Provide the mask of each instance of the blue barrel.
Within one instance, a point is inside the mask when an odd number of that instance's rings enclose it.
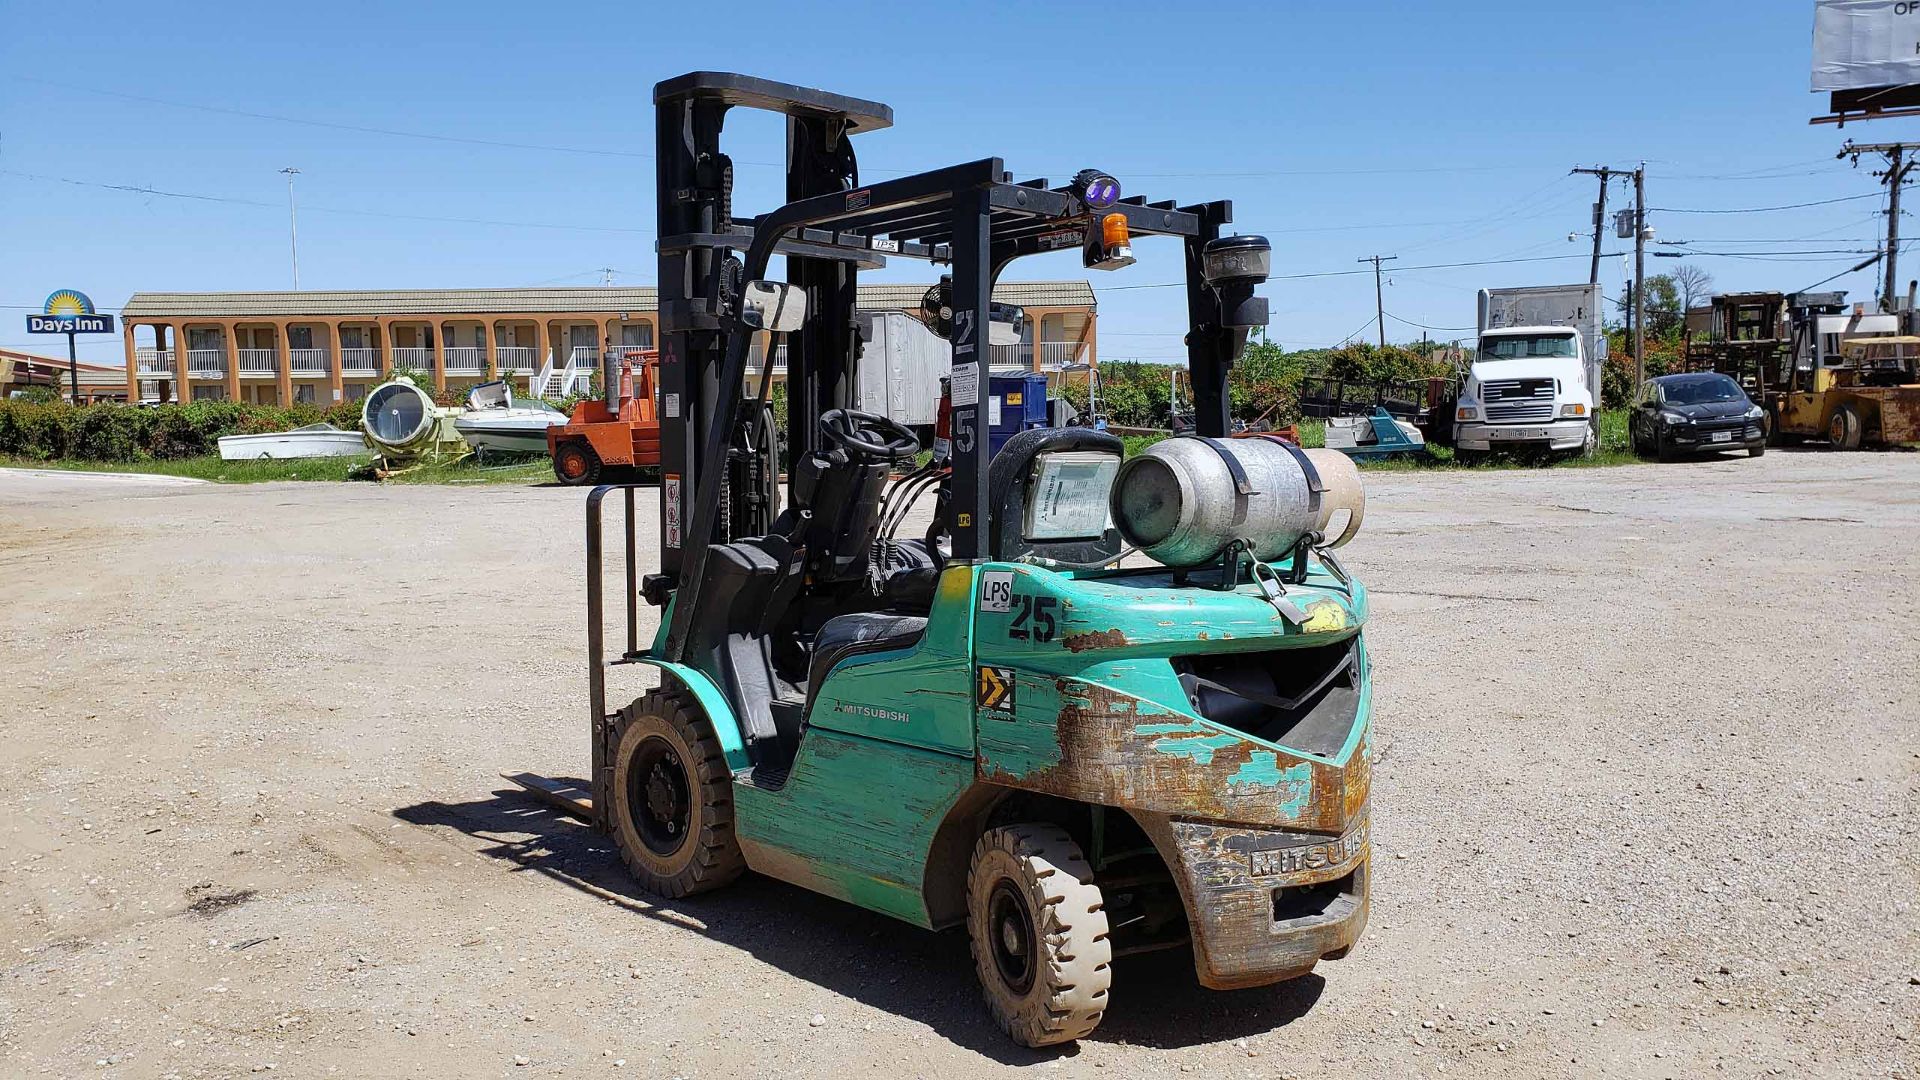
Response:
[[[1043,373],[1028,372],[1019,374],[990,376],[988,418],[990,454],[996,454],[1006,441],[1019,432],[1048,425],[1047,376]]]

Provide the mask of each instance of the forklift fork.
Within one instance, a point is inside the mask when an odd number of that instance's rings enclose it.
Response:
[[[589,781],[545,777],[525,772],[500,774],[543,802],[604,832],[611,827],[606,812],[612,773],[611,760],[619,712],[607,710],[606,687],[608,669],[638,663],[643,654],[639,644],[637,616],[639,582],[634,508],[636,484],[597,485],[586,499],[586,569],[591,773]],[[603,559],[604,541],[602,502],[614,490],[623,494],[626,583],[626,650],[611,662],[605,658]]]

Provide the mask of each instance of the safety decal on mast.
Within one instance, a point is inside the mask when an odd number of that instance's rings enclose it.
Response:
[[[663,518],[665,545],[670,548],[680,548],[682,544],[681,499],[681,477],[676,474],[668,474],[663,479],[664,505]]]

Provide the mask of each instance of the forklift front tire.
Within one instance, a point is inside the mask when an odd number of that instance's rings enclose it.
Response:
[[[602,470],[602,461],[586,442],[576,440],[564,443],[555,449],[553,457],[553,467],[556,478],[561,484],[569,486],[586,486],[594,484],[599,478]]]
[[[985,832],[975,848],[968,880],[968,926],[971,948],[986,1001],[997,1022],[1018,1044],[1040,1047],[1082,1039],[1097,1027],[1106,1009],[1111,979],[1109,926],[1100,889],[1093,883],[1092,869],[1080,848],[1064,830],[1049,824],[1019,824]]]
[[[683,694],[656,689],[623,710],[609,802],[616,840],[624,862],[640,885],[659,896],[676,899],[724,886],[740,876],[745,864],[734,831],[731,777],[721,748],[707,721]]]

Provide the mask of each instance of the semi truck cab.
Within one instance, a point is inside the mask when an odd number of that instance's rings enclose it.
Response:
[[[1541,450],[1566,453],[1585,453],[1594,437],[1594,392],[1588,381],[1589,364],[1579,329],[1559,326],[1520,326],[1484,330],[1456,407],[1455,447],[1470,454],[1504,450]]]

